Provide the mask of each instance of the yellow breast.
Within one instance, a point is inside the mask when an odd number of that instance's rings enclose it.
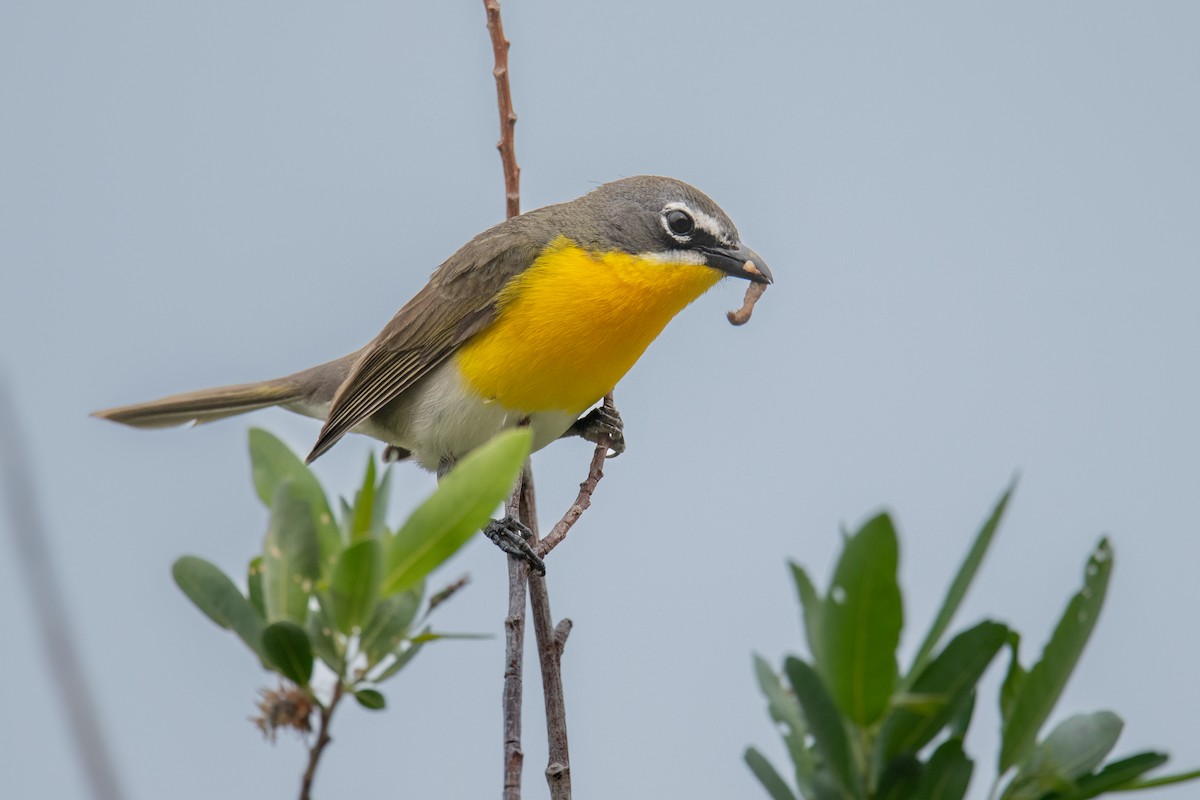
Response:
[[[724,277],[718,270],[702,265],[651,260],[619,252],[589,253],[563,237],[557,238],[532,265],[503,289],[496,321],[466,344],[456,356],[459,371],[476,392],[509,408],[527,412],[554,410],[580,413],[614,387],[666,325],[677,313]]]

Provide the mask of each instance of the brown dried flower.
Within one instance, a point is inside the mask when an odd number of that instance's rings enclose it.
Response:
[[[260,715],[249,718],[266,738],[274,743],[277,730],[281,728],[291,728],[301,733],[311,732],[310,718],[314,705],[311,695],[291,683],[281,683],[277,689],[260,689],[260,699],[257,705]]]

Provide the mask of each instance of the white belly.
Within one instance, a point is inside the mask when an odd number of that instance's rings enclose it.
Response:
[[[533,435],[533,449],[538,450],[560,437],[578,417],[574,414],[558,411],[526,413],[518,409],[506,409],[494,401],[486,401],[466,386],[452,358],[440,365],[399,397],[352,430],[410,451],[417,462],[427,469],[436,471],[444,461],[456,461],[501,431],[515,426],[528,416]],[[302,404],[289,404],[291,410],[320,419],[327,417],[328,405]]]

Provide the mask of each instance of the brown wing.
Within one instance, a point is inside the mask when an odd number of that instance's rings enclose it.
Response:
[[[504,285],[532,263],[541,249],[536,237],[532,237],[516,218],[480,234],[434,272],[428,284],[410,300],[364,350],[333,398],[325,424],[306,462],[310,462],[325,452],[344,435],[407,390],[495,319],[497,298]]]

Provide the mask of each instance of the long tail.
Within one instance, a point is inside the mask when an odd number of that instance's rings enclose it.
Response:
[[[200,424],[247,412],[300,400],[304,394],[296,383],[288,377],[254,383],[219,387],[180,394],[152,401],[93,412],[92,416],[140,428],[161,428],[193,423]]]

